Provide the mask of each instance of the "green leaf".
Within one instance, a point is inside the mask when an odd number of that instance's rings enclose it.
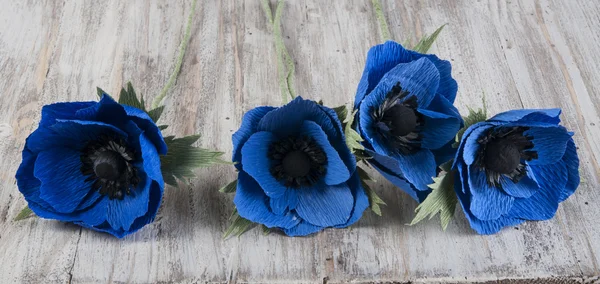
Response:
[[[440,212],[440,217],[442,229],[445,231],[454,214],[457,201],[457,197],[454,188],[454,179],[455,171],[453,171],[441,176],[434,178],[434,183],[428,186],[433,190],[427,197],[415,210],[416,214],[410,225],[414,225],[428,217],[431,219]]]
[[[97,94],[100,99],[102,98],[102,96],[106,94],[107,95],[108,95],[105,91],[98,87],[97,88]]]
[[[264,236],[269,235],[271,233],[272,229],[267,227],[268,226],[262,225],[261,224],[261,228]]]
[[[444,25],[440,26],[433,34],[429,36],[425,35],[423,37],[417,44],[413,49],[413,50],[418,52],[421,53],[427,53],[430,48],[440,33],[446,25],[445,23]]]
[[[229,163],[220,159],[220,158],[224,153],[191,146],[200,138],[200,135],[193,135],[180,138],[174,138],[174,136],[164,137],[165,141],[169,150],[166,155],[161,156],[161,169],[165,183],[173,186],[177,186],[176,179],[190,178],[195,177],[193,170],[200,167],[207,167],[216,164],[225,164]]]
[[[360,143],[364,141],[357,131],[355,131],[352,127],[354,120],[355,115],[358,110],[354,110],[350,115],[348,115],[344,121],[344,128],[346,139],[346,143],[348,147],[351,151],[353,153],[364,150],[364,146]]]
[[[127,105],[144,111],[147,112],[145,107],[142,103],[138,98],[132,85],[131,82],[128,82],[126,88],[122,88],[119,97],[118,103],[121,104]]]
[[[232,215],[229,219],[232,221],[231,224],[226,231],[223,236],[224,239],[228,238],[229,236],[234,235],[238,237],[256,226],[258,224],[251,222],[251,221],[244,218],[239,215],[237,209],[235,209]]]
[[[155,123],[158,121],[162,114],[164,110],[165,106],[161,106],[147,112],[150,117]]]
[[[161,131],[169,127],[167,126],[169,125],[159,125],[158,127],[160,131],[161,129]]]
[[[357,171],[361,179],[361,183],[367,194],[369,201],[369,206],[372,211],[379,216],[382,216],[380,205],[387,205],[377,194],[365,181],[376,181],[370,177],[366,171],[359,167],[357,167]]]
[[[26,219],[35,215],[31,209],[27,206],[26,205],[14,219],[14,221],[18,221]]]
[[[467,117],[463,117],[465,126],[459,130],[456,136],[456,142],[454,145],[456,148],[460,142],[465,131],[471,126],[477,123],[487,120],[487,109],[485,101],[485,96],[482,98],[483,102],[483,109],[479,109],[476,111],[468,107],[469,113]]]
[[[338,117],[338,118],[341,122],[345,121],[348,113],[347,108],[345,105],[344,105],[333,108],[333,109],[336,113]]]
[[[222,187],[219,191],[219,192],[226,193],[230,193],[235,192],[237,188],[237,184],[238,180],[237,179]]]

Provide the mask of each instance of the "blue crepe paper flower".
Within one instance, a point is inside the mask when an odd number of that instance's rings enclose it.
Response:
[[[244,115],[241,127],[233,136],[233,159],[239,172],[238,181],[234,202],[240,216],[253,222],[262,224],[270,228],[278,228],[290,236],[303,236],[317,232],[327,227],[346,227],[357,221],[368,206],[369,202],[356,171],[356,160],[346,145],[342,126],[335,112],[331,109],[298,97],[287,105],[277,108],[266,106],[256,108],[249,111]]]
[[[504,227],[519,224],[527,220],[547,220],[555,215],[559,203],[565,200],[575,191],[579,184],[579,161],[571,132],[559,125],[560,109],[525,110],[510,111],[499,114],[484,122],[477,123],[467,129],[462,138],[453,167],[457,172],[455,190],[471,227],[480,234],[494,234]]]
[[[105,94],[99,102],[83,102],[59,103],[43,106],[40,125],[27,139],[22,155],[23,160],[16,174],[18,187],[28,203],[29,208],[40,217],[74,223],[95,230],[109,233],[119,238],[134,232],[153,221],[162,200],[164,183],[160,168],[159,154],[167,153],[167,147],[158,128],[146,113],[136,108],[118,104]]]
[[[372,158],[368,160],[383,176],[405,191],[417,201],[422,202],[431,191],[428,185],[433,183],[432,177],[437,176],[437,166],[452,159],[456,150],[452,148],[455,136],[464,123],[458,111],[453,105],[457,91],[457,84],[451,75],[451,64],[433,55],[423,54],[406,49],[396,42],[389,41],[370,49],[363,74],[357,90],[354,107],[357,111],[357,129],[363,138],[365,150]]]

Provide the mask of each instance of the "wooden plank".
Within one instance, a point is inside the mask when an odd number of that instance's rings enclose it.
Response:
[[[94,100],[96,85],[114,93],[129,80],[149,100],[163,88],[173,66],[191,2],[107,1],[21,2],[3,1],[0,13],[0,131],[0,217],[0,278],[13,282],[149,283],[160,282],[311,282],[413,281],[424,283],[554,277],[551,283],[568,283],[599,275],[600,217],[598,185],[600,142],[599,93],[600,35],[600,6],[594,1],[569,2],[552,0],[526,1],[382,1],[393,38],[401,43],[410,34],[414,40],[448,22],[431,51],[453,63],[453,74],[459,83],[458,109],[480,108],[484,93],[491,115],[511,108],[562,107],[564,123],[575,132],[582,166],[582,185],[575,195],[562,204],[555,219],[545,222],[530,222],[489,237],[474,234],[460,212],[444,234],[435,219],[409,228],[416,203],[379,176],[376,190],[387,203],[381,218],[367,211],[363,219],[350,229],[328,230],[307,238],[290,238],[275,234],[264,236],[257,229],[237,238],[222,240],[232,208],[232,197],[217,193],[218,188],[236,177],[233,167],[221,166],[196,171],[199,178],[178,188],[168,188],[157,222],[122,240],[59,222],[31,218],[20,222],[11,221],[25,204],[13,180],[24,141],[39,121],[41,105],[57,101]],[[166,133],[180,136],[200,132],[204,134],[199,145],[231,152],[231,133],[236,130],[245,111],[260,105],[280,105],[280,97],[272,35],[259,1],[199,1],[182,72],[166,100],[167,110],[162,121],[171,123]],[[286,44],[296,64],[296,88],[299,95],[335,106],[352,102],[369,47],[380,42],[377,23],[369,0],[355,0],[342,3],[327,1],[287,1],[281,26]]]

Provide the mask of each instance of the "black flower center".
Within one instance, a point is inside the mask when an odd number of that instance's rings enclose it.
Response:
[[[289,176],[294,178],[303,177],[309,174],[311,168],[310,165],[310,157],[304,152],[299,150],[295,150],[286,154],[282,161],[283,171],[289,175]]]
[[[111,199],[123,199],[126,194],[132,194],[132,189],[136,188],[139,182],[137,170],[132,163],[135,156],[133,152],[127,146],[126,142],[115,135],[101,135],[99,139],[88,143],[83,149],[81,155],[82,166],[81,171],[84,176],[88,176],[86,181],[93,181],[92,188],[99,191],[100,194],[106,195]]]
[[[391,134],[395,136],[404,136],[414,131],[418,123],[416,115],[413,109],[401,104],[397,104],[385,112],[382,121],[386,122],[390,129]]]
[[[384,102],[378,107],[373,109],[371,115],[375,122],[375,129],[389,145],[392,148],[403,154],[411,154],[417,152],[421,146],[421,138],[420,131],[424,123],[424,121],[421,116],[416,110],[418,105],[416,96],[409,96],[409,93],[401,88],[400,83],[397,83],[386,95]]]
[[[316,142],[313,138],[305,136],[289,137],[272,143],[269,148],[268,157],[271,161],[271,165],[270,172],[275,179],[283,182],[286,186],[296,188],[313,185],[326,174],[327,157],[324,151]]]
[[[532,141],[533,137],[524,135],[524,132],[529,129],[526,127],[502,127],[493,129],[477,140],[481,146],[477,155],[476,165],[485,170],[488,184],[495,186],[500,186],[500,179],[504,176],[510,179],[515,183],[518,183],[522,177],[526,176],[526,165],[524,161],[530,161],[537,158],[537,152],[530,150],[534,147]]]

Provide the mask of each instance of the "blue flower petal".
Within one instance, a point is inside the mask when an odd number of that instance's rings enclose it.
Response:
[[[353,224],[361,218],[364,211],[369,207],[370,203],[365,191],[362,186],[360,178],[356,171],[349,180],[347,184],[351,190],[354,200],[354,208],[348,221],[344,224],[333,226],[339,228],[344,228],[349,226]]]
[[[545,122],[554,124],[558,124],[560,121],[560,117],[561,109],[518,109],[516,110],[512,110],[498,114],[489,119],[489,121],[513,122],[520,121],[530,121]]]
[[[242,167],[241,162],[241,149],[243,145],[248,139],[252,134],[256,132],[257,125],[264,115],[276,108],[268,106],[263,106],[252,109],[244,114],[240,128],[233,134],[232,138],[233,144],[233,148],[232,161],[237,162],[236,167],[240,171]]]
[[[346,183],[335,185],[327,185],[320,183],[308,188],[302,188],[298,189],[298,203],[296,207],[297,214],[304,220],[316,226],[327,227],[343,224],[348,221],[352,212],[354,205],[354,199],[351,190]]]
[[[567,147],[567,142],[571,140],[572,133],[568,132],[563,126],[556,126],[552,127],[533,127],[523,133],[524,135],[533,137],[532,143],[535,145],[531,151],[536,151],[539,157],[528,162],[531,165],[545,165],[555,163],[559,161],[563,157]]]
[[[84,227],[98,231],[105,232],[110,234],[118,238],[122,238],[139,230],[146,225],[154,221],[162,200],[163,192],[163,188],[155,181],[150,180],[151,184],[150,191],[148,206],[148,212],[143,216],[137,218],[133,223],[128,230],[121,228],[114,228],[106,221],[95,225],[91,225],[88,223],[78,222],[74,223]]]
[[[158,151],[154,146],[155,145],[146,135],[147,132],[142,133],[144,134],[139,135],[139,142],[143,163],[142,167],[144,171],[149,178],[155,180],[162,187],[164,184],[163,178],[161,170],[161,164],[160,157]]]
[[[98,121],[110,124],[122,129],[122,125],[129,120],[123,106],[119,104],[115,101],[109,96],[103,95],[99,102],[87,108],[80,109],[76,113],[76,118],[79,120],[94,121]]]
[[[262,224],[270,228],[277,227],[285,229],[293,227],[300,223],[301,219],[294,214],[290,212],[284,215],[278,215],[273,213],[269,207],[269,199],[256,181],[250,176],[241,170],[238,175],[238,182],[234,202],[240,216],[253,222]]]
[[[471,199],[470,210],[474,216],[481,220],[490,220],[497,219],[504,214],[508,212],[513,205],[515,198],[506,194],[499,189],[489,185],[484,171],[470,167],[468,169],[469,176],[468,180],[470,191],[472,195]]]
[[[483,124],[478,127],[473,129],[468,137],[464,136],[463,141],[465,141],[463,146],[461,142],[462,149],[459,147],[459,154],[461,150],[462,150],[462,157],[464,162],[469,166],[473,164],[476,160],[481,146],[477,140],[493,127],[493,125],[488,125]]]
[[[439,73],[431,61],[426,58],[422,58],[415,61],[408,63],[399,64],[388,72],[384,76],[369,96],[377,95],[385,97],[394,86],[399,83],[403,90],[408,91],[409,95],[416,96],[419,108],[427,108],[433,100],[436,94],[436,91],[439,85]]]
[[[272,212],[278,215],[282,215],[288,212],[286,210],[292,210],[296,207],[298,200],[297,194],[297,190],[292,188],[288,188],[283,196],[276,198],[270,198],[270,207]]]
[[[94,226],[105,222],[106,218],[108,202],[108,198],[102,197],[94,203],[94,205],[85,210],[77,211],[70,213],[60,213],[52,211],[47,210],[35,203],[29,203],[29,206],[36,215],[42,218],[59,220],[66,222],[73,222],[77,224],[86,224],[90,226]]]
[[[418,112],[422,114],[425,122],[421,133],[422,137],[421,146],[428,149],[438,149],[454,139],[461,126],[462,122],[460,118],[433,111],[422,109],[418,109]]]
[[[98,104],[97,102],[66,102],[61,103],[57,103],[43,106],[42,111],[39,127],[48,127],[56,123],[57,119],[69,120],[70,119],[76,119],[76,113],[81,109],[87,108],[92,106]]]
[[[284,233],[289,236],[291,237],[300,236],[306,236],[315,233],[324,229],[324,227],[316,226],[305,221],[302,221],[297,225],[288,229],[283,229]]]
[[[434,155],[436,163],[439,166],[446,162],[450,161],[451,160],[455,157],[457,152],[457,148],[453,147],[455,140],[453,139],[439,149],[431,150]]]
[[[562,161],[557,163],[541,166],[531,166],[533,174],[540,185],[540,188],[537,193],[528,198],[516,199],[512,207],[506,216],[530,220],[546,220],[552,218],[555,214],[558,207],[560,195],[566,184],[568,179],[568,174],[566,166]]]
[[[470,135],[476,130],[482,127],[486,127],[486,130],[494,126],[493,125],[493,124],[485,122],[481,122],[474,124],[468,128],[466,130],[463,134],[462,138],[457,149],[456,158],[455,158],[453,163],[452,168],[456,168],[457,166],[456,165],[459,160],[463,162],[464,156],[464,150],[467,143],[467,139],[472,136]],[[475,134],[480,135],[484,131],[479,131]],[[475,136],[475,141],[476,141],[479,136]],[[474,157],[470,158],[474,160]],[[470,152],[474,153],[473,151]]]
[[[513,226],[524,222],[524,220],[516,218],[512,218],[503,216],[497,219],[491,220],[480,220],[470,212],[471,202],[470,196],[465,192],[470,192],[468,181],[467,170],[461,171],[459,170],[455,179],[455,191],[460,202],[461,206],[470,225],[478,234],[493,234],[499,231],[504,227],[509,226]],[[458,168],[461,169],[465,167],[464,163],[458,161]]]
[[[349,169],[355,169],[356,165],[356,161],[355,157],[347,146],[346,142],[345,133],[340,120],[334,110],[330,108],[323,106],[319,107],[328,115],[335,127],[338,131],[339,135],[334,137],[334,136],[328,137],[331,144],[337,151],[341,158]]]
[[[139,177],[144,182],[139,184],[138,188],[134,189],[131,195],[125,194],[123,200],[115,199],[109,200],[107,216],[107,220],[111,227],[111,228],[116,230],[123,229],[124,231],[128,231],[133,223],[137,218],[145,215],[148,211],[150,187],[152,183],[152,180],[144,176]]]
[[[167,146],[165,142],[161,132],[156,125],[153,120],[149,117],[147,113],[139,109],[129,106],[123,105],[124,110],[131,120],[135,122],[145,133],[146,136],[150,139],[157,149],[159,154],[164,155],[167,153]]]
[[[92,190],[91,187],[92,182],[85,182],[86,177],[82,175],[80,169],[81,167],[80,152],[78,151],[66,148],[56,148],[56,149],[40,152],[36,161],[34,169],[34,176],[41,181],[40,192],[39,197],[44,200],[54,208],[58,213],[70,213],[74,211],[86,195]]]
[[[500,181],[501,181],[501,186],[503,191],[509,195],[518,198],[528,198],[534,194],[539,190],[539,185],[532,174],[529,166],[527,170],[527,175],[522,178],[518,183],[515,183],[510,179],[506,177],[502,177]]]
[[[405,178],[419,190],[422,191],[427,191],[431,189],[427,186],[433,183],[433,179],[431,178],[437,176],[437,165],[432,152],[427,149],[422,149],[415,153],[407,155],[395,154],[392,157],[398,160],[398,164]]]
[[[389,181],[391,182],[397,187],[408,194],[419,203],[422,202],[431,191],[431,189],[424,191],[419,190],[412,185],[410,183],[403,175],[397,160],[391,158],[386,156],[380,155],[372,151],[366,151],[372,158],[367,161]]]
[[[437,68],[440,75],[440,80],[438,89],[437,93],[441,95],[445,98],[451,103],[454,103],[457,94],[458,88],[457,82],[453,79],[451,75],[452,67],[450,62],[446,60],[439,59],[436,55],[430,54],[423,54],[411,51],[414,60],[417,58],[425,57],[429,59]]]
[[[326,174],[324,180],[327,185],[333,185],[345,182],[350,178],[350,172],[340,157],[338,153],[330,144],[325,133],[323,131],[314,121],[305,121],[302,126],[301,131],[302,134],[313,138],[316,142],[323,150],[327,156]]]
[[[112,133],[122,136],[123,138],[127,138],[127,134],[120,129],[106,123],[90,121],[70,120],[56,120],[54,125],[47,128],[39,128],[30,135],[27,140],[27,147],[34,152],[38,152],[63,147],[78,150],[82,149],[89,141],[97,140],[101,134]]]
[[[463,124],[462,116],[456,107],[443,96],[438,94],[437,93],[431,103],[427,108],[428,110],[433,111],[455,117],[461,121],[461,128]]]
[[[257,127],[257,131],[268,131],[273,133],[279,138],[285,138],[289,136],[297,135],[305,120],[313,121],[319,125],[331,140],[336,139],[341,139],[341,136],[330,118],[316,102],[302,99],[300,96],[293,100],[293,101],[266,114],[260,121]]]
[[[559,200],[561,202],[567,199],[571,195],[575,192],[580,183],[579,166],[579,159],[577,154],[577,150],[575,144],[571,138],[567,144],[566,150],[562,160],[565,164],[568,172],[568,179],[567,183],[561,193]]]
[[[372,91],[384,75],[397,65],[400,63],[406,63],[413,60],[413,55],[401,45],[392,41],[387,41],[387,42],[372,47],[368,52],[364,69],[358,88],[356,95],[354,109],[358,108],[364,97]]]
[[[242,169],[255,179],[266,194],[268,196],[272,198],[278,198],[284,195],[287,189],[285,185],[273,177],[270,172],[271,162],[268,156],[269,145],[277,139],[271,132],[256,132],[249,138],[242,148]]]
[[[33,203],[38,204],[41,209],[53,211],[54,210],[51,205],[44,200],[39,197],[40,192],[39,191],[41,183],[34,175],[34,170],[35,162],[37,158],[37,154],[35,154],[30,150],[26,146],[22,153],[22,161],[16,173],[16,178],[19,191],[22,193],[28,203]]]

